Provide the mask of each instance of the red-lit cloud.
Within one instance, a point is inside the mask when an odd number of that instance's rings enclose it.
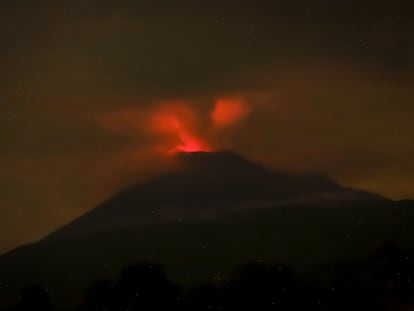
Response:
[[[197,117],[188,104],[168,104],[170,105],[165,105],[151,115],[151,129],[162,136],[164,143],[161,149],[170,154],[174,154],[180,152],[211,151],[211,147],[201,136],[196,130],[197,126]]]
[[[138,151],[147,153],[149,149],[166,154],[174,154],[180,152],[212,151],[217,148],[223,148],[221,136],[225,135],[221,129],[227,129],[245,119],[250,110],[243,97],[224,97],[216,100],[209,113],[205,111],[203,116],[201,110],[196,110],[190,101],[164,101],[152,106],[141,108],[131,106],[99,116],[98,120],[102,125],[111,131],[129,138],[132,144],[125,152],[130,155],[135,155]]]
[[[240,97],[235,97],[233,98],[220,98],[216,101],[215,106],[211,113],[211,117],[213,122],[215,126],[219,128],[226,127],[233,125],[241,121],[249,114],[250,110],[246,103],[244,99]]]

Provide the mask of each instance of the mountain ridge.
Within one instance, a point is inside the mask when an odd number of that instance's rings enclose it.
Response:
[[[371,193],[344,187],[325,176],[297,175],[270,170],[233,153],[208,153],[180,154],[174,159],[181,163],[176,169],[145,182],[133,185],[119,192],[89,212],[57,230],[38,242],[22,246],[0,256],[0,274],[6,287],[0,287],[0,302],[7,306],[14,303],[13,298],[18,296],[19,290],[28,284],[40,284],[50,289],[50,293],[61,306],[74,305],[85,287],[98,279],[115,277],[123,267],[139,262],[148,261],[163,264],[171,277],[179,284],[186,285],[206,282],[214,275],[223,276],[229,269],[252,260],[287,263],[302,273],[330,263],[364,257],[381,245],[389,241],[409,246],[414,246],[413,232],[408,229],[414,227],[414,201],[393,201]]]
[[[301,175],[271,170],[261,165],[251,161],[238,154],[231,151],[221,151],[219,152],[204,152],[182,153],[175,155],[179,165],[175,170],[162,174],[147,181],[127,187],[82,216],[52,233],[46,239],[62,239],[91,234],[115,228],[181,221],[187,219],[209,219],[219,217],[240,208],[254,208],[265,205],[274,205],[302,202],[354,200],[384,200],[381,196],[362,191],[344,187],[330,178],[320,175]]]

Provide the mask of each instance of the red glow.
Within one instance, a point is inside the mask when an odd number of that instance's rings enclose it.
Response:
[[[242,98],[221,98],[216,101],[215,107],[211,114],[212,119],[214,123],[217,127],[224,127],[232,125],[239,121],[243,119],[247,116],[249,112],[249,108],[247,106],[245,102]]]
[[[166,147],[161,148],[170,154],[174,154],[180,152],[212,151],[207,143],[195,132],[196,118],[193,112],[187,107],[183,105],[174,105],[165,107],[152,115],[152,126],[155,131],[163,135]]]

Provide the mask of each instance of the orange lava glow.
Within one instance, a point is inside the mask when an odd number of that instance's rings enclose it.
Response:
[[[216,101],[215,107],[211,113],[212,120],[217,127],[226,127],[234,124],[240,121],[246,117],[249,113],[249,109],[245,102],[242,98],[221,98]]]
[[[211,151],[211,147],[195,132],[196,118],[193,112],[187,107],[182,105],[180,106],[174,106],[166,107],[154,113],[152,117],[152,126],[155,131],[161,134],[167,147],[161,148],[169,154],[175,154],[179,152]]]

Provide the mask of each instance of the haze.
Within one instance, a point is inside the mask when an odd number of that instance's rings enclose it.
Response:
[[[414,76],[413,9],[411,1],[394,1],[386,5],[376,1],[353,2],[323,1],[166,1],[19,1],[3,0],[0,4],[0,35],[2,46],[0,50],[0,170],[0,252],[39,238],[83,213],[124,186],[162,171],[168,164],[168,155],[180,151],[232,149],[269,166],[287,170],[322,172],[347,185],[379,193],[395,199],[414,198]]]

